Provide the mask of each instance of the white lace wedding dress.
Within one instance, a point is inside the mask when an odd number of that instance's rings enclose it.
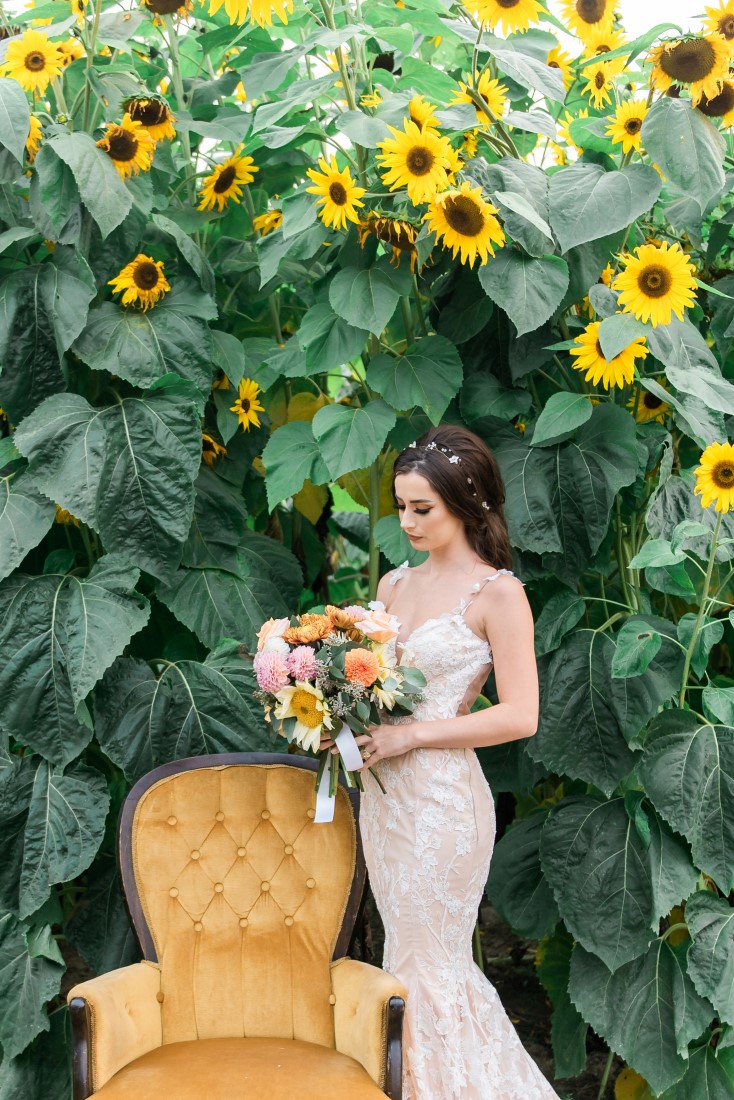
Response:
[[[472,936],[494,846],[495,822],[493,798],[473,749],[427,748],[377,762],[375,769],[387,791],[383,794],[373,776],[365,769],[360,815],[360,828],[371,887],[385,928],[384,969],[400,978],[408,990],[403,1038],[403,1100],[551,1100],[558,1097],[523,1046],[493,987],[472,959]],[[492,662],[491,647],[470,629],[463,617],[471,598],[452,611],[426,621],[412,632],[398,652],[400,661],[417,665],[426,674],[427,686],[414,718],[421,720],[452,718],[474,700],[466,697],[471,685],[482,684]],[[503,574],[515,575],[502,569],[473,587],[474,592]],[[393,585],[403,577],[407,562],[389,578]]]

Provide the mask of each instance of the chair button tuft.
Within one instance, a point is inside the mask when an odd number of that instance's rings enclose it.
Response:
[[[200,857],[200,851],[195,849],[194,851],[193,849],[190,855],[190,858],[195,861],[199,859]]]
[[[237,856],[242,857],[246,856],[246,848],[244,847],[239,847],[237,850]]]
[[[158,991],[156,995],[157,1002],[159,1003],[163,1003],[164,999],[164,994],[162,991]]]
[[[306,881],[306,887],[311,888],[315,887],[316,883],[315,884],[315,879],[309,877]]]
[[[201,932],[203,928],[203,924],[198,921],[194,923],[193,927],[195,932]]]
[[[294,923],[294,920],[292,916],[286,916],[284,922],[287,927],[291,927]]]
[[[329,997],[329,1003],[333,1006],[336,1002],[336,998],[335,994],[331,993]]]
[[[218,822],[224,821],[225,815],[222,811],[218,811],[215,815],[215,820]]]
[[[289,844],[285,846],[284,851],[286,855],[290,855],[294,852],[293,846]]]
[[[315,809],[310,807],[307,811],[307,816],[312,819],[315,815]]]
[[[175,898],[179,896],[179,891],[177,888],[173,887],[169,890],[169,894],[171,898]]]
[[[270,883],[266,881],[261,882],[261,891],[266,892],[270,890]]]
[[[221,882],[217,882],[216,884],[215,882],[214,889],[215,893],[221,893],[223,892],[224,888],[223,884]]]
[[[168,826],[173,826],[177,824],[177,818],[172,815],[168,817],[167,822]]]
[[[242,928],[246,928],[248,925],[248,919],[243,917],[244,918],[240,918],[239,922],[239,926]]]
[[[270,819],[271,814],[270,810],[264,809],[261,813],[261,818],[264,820]]]

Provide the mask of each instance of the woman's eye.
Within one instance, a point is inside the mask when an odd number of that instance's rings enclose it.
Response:
[[[425,515],[429,514],[430,510],[431,509],[425,510],[416,509],[415,512],[419,515]]]

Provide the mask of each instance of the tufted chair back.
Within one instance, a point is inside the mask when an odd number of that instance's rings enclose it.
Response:
[[[351,796],[340,785],[332,824],[315,824],[315,760],[277,754],[240,754],[178,761],[149,774],[130,792],[123,811],[120,862],[127,899],[147,959],[160,963],[163,1043],[209,1038],[262,1037],[297,1039],[334,1048],[333,1002],[329,967],[337,945],[345,953],[343,922],[349,902],[351,924],[365,883]]]

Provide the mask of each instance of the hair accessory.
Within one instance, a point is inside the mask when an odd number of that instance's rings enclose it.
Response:
[[[448,448],[444,447],[439,447],[435,441],[432,441],[426,444],[425,451],[439,451],[445,455],[448,459],[449,463],[454,465],[462,462],[461,458]]]
[[[484,510],[491,511],[490,506],[488,502],[486,501],[482,501],[482,506]]]

